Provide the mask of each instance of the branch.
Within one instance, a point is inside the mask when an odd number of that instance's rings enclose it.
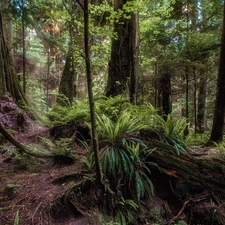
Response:
[[[83,11],[85,11],[84,7],[79,0],[76,0],[78,4],[79,4]]]
[[[170,224],[172,222],[180,218],[180,217],[184,210],[186,206],[189,202],[189,200],[187,200],[183,205],[181,209],[178,214],[168,221],[162,224],[165,225]]]
[[[36,152],[32,150],[27,146],[26,146],[19,142],[4,128],[0,122],[0,134],[1,132],[3,136],[11,143],[17,148],[20,150],[20,153],[27,153],[25,154],[40,158],[51,158],[55,156],[55,155],[51,153],[37,152]]]

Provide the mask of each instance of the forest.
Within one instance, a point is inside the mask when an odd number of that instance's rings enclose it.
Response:
[[[224,130],[225,102],[225,5],[223,0],[28,0],[0,0],[0,225],[209,225],[225,225],[225,151]]]

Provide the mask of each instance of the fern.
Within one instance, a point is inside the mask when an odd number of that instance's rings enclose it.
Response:
[[[102,169],[103,175],[110,180],[111,184],[111,189],[116,192],[118,192],[118,188],[123,187],[130,187],[130,190],[126,189],[127,194],[121,189],[122,194],[127,195],[129,193],[139,200],[146,194],[151,195],[149,194],[153,193],[154,187],[149,177],[151,173],[149,167],[150,166],[155,166],[156,164],[150,162],[146,162],[146,157],[150,155],[152,151],[147,149],[145,143],[138,138],[138,131],[142,129],[146,129],[146,125],[142,124],[138,118],[131,115],[131,113],[126,110],[120,113],[119,116],[115,115],[116,121],[111,118],[107,117],[106,115],[98,116],[98,122],[97,127],[99,135],[100,141],[104,147],[101,150],[100,158]]]
[[[15,217],[14,221],[14,225],[19,225],[19,211],[17,211]]]
[[[80,158],[82,165],[83,163],[83,168],[87,168],[88,171],[92,171],[94,169],[95,163],[94,157],[94,153],[92,151],[92,153],[86,156],[81,156]]]
[[[158,124],[158,128],[154,131],[158,134],[159,140],[174,147],[175,151],[177,155],[180,155],[180,151],[184,151],[185,152],[189,150],[190,149],[186,143],[185,144],[184,131],[188,125],[186,118],[182,118],[177,120],[174,120],[171,115],[168,115],[166,119],[166,120],[163,118],[161,117],[157,120]]]
[[[146,126],[142,124],[141,124],[140,120],[136,117],[133,117],[130,112],[126,111],[122,111],[118,117],[116,115],[116,120],[115,122],[104,114],[101,116],[97,115],[97,128],[99,135],[99,137],[103,139],[107,137],[107,141],[110,141],[112,144],[116,142],[116,140],[126,136],[131,135],[135,132],[146,128]]]
[[[138,206],[133,200],[129,199],[125,199],[122,197],[121,196],[119,200],[118,200],[116,216],[116,222],[117,220],[120,224],[125,225],[136,222],[135,221],[135,217],[134,219],[133,212],[134,212],[138,210]]]
[[[53,125],[67,124],[68,123],[75,121],[79,119],[83,119],[87,121],[90,121],[89,105],[87,100],[84,100],[82,101],[77,100],[73,102],[72,106],[63,106],[56,103],[53,110],[49,111],[47,114],[49,119],[52,121]]]
[[[118,115],[120,111],[122,111],[128,107],[129,107],[130,104],[127,102],[129,102],[128,99],[120,95],[113,97],[106,97],[104,96],[97,100],[95,106],[96,106],[96,110],[97,114],[104,114],[111,118],[114,118],[114,116]]]

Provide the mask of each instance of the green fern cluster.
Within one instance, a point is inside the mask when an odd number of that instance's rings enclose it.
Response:
[[[122,111],[130,107],[131,105],[128,100],[127,98],[123,97],[120,95],[113,97],[107,97],[103,96],[97,100],[95,101],[96,113],[101,115],[104,114],[111,118],[112,118],[117,115]]]
[[[184,131],[189,124],[188,123],[186,118],[176,119],[175,119],[170,115],[166,116],[160,116],[157,110],[151,104],[147,104],[145,105],[137,106],[133,106],[129,109],[132,114],[139,118],[140,123],[144,126],[145,126],[145,129],[155,133],[158,137],[160,141],[166,144],[173,146],[175,150],[176,154],[180,155],[180,151],[184,151],[185,152],[189,149],[186,143],[186,140],[184,135]]]
[[[82,119],[88,123],[90,122],[90,111],[88,99],[83,99],[82,101],[77,99],[73,102],[72,106],[69,106],[61,105],[57,103],[55,104],[53,109],[47,113],[48,118],[52,121],[53,125],[66,124],[77,120]],[[102,97],[96,100],[95,103],[95,109],[97,114],[104,114],[111,118],[118,114],[121,111],[125,108],[127,108],[129,104],[127,99],[120,96],[119,96],[112,98]]]
[[[133,212],[137,211],[138,210],[138,206],[133,200],[129,199],[125,199],[122,197],[121,197],[116,206],[117,210],[115,218],[115,220],[119,222],[120,225],[125,225],[136,222],[135,221],[135,218],[133,214]]]
[[[105,176],[109,181],[112,189],[115,193],[121,193],[125,197],[133,197],[138,200],[139,200],[147,194],[149,195],[153,192],[154,188],[150,178],[150,171],[149,166],[153,165],[156,166],[156,164],[146,161],[146,158],[151,152],[141,140],[139,137],[139,131],[146,128],[137,117],[132,116],[130,112],[126,111],[122,111],[120,115],[118,116],[116,121],[114,121],[105,115],[98,116],[98,124],[97,128],[101,145],[103,146],[101,150],[100,156],[102,171]]]
[[[49,111],[47,115],[48,115],[48,118],[52,121],[53,125],[67,124],[74,121],[81,119],[83,119],[86,121],[90,121],[90,117],[88,101],[86,100],[81,100],[83,101],[77,100],[75,100],[72,106],[63,106],[56,103],[53,110]]]
[[[189,149],[186,143],[185,142],[184,132],[187,126],[189,125],[186,118],[182,118],[180,119],[174,120],[171,115],[169,115],[165,118],[167,119],[161,117],[161,119],[159,119],[159,128],[162,128],[157,131],[160,141],[173,146],[177,155],[180,155],[180,150],[185,152]]]

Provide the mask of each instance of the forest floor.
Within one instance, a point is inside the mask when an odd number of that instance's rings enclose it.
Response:
[[[0,144],[2,147],[0,151],[0,225],[10,225],[14,224],[29,225],[89,225],[112,224],[114,223],[103,223],[100,220],[101,216],[96,208],[91,213],[82,202],[75,202],[76,213],[71,213],[65,204],[68,204],[59,201],[57,206],[61,205],[60,211],[54,206],[56,199],[60,199],[74,184],[74,182],[57,182],[57,179],[78,171],[78,164],[59,164],[50,159],[42,159],[24,156],[19,156],[12,150],[13,146],[2,137],[0,137]],[[180,224],[172,222],[175,221],[185,219],[185,216],[194,217],[195,213],[195,220],[189,222],[190,225],[224,225],[224,219],[218,219],[214,223],[214,211],[225,213],[224,203],[225,201],[214,193],[210,193],[207,189],[195,194],[194,200],[187,200],[193,193],[185,193],[185,198],[180,199],[176,198],[179,192],[186,191],[185,187],[179,182],[172,184],[171,180],[181,180],[177,175],[173,169],[170,170],[164,170],[163,174],[157,174],[153,181],[159,194],[152,197],[151,202],[142,202],[142,205],[153,205],[151,212],[146,208],[146,221],[143,215],[142,224],[162,225],[163,224]],[[32,119],[16,106],[10,98],[0,102],[0,121],[7,129],[12,130],[13,136],[18,140],[28,146],[35,146],[35,144],[41,144],[40,136],[49,138],[50,129],[35,123]],[[218,152],[201,149],[200,154],[196,153],[196,157],[208,158],[215,158]],[[74,145],[74,152],[81,155],[85,155],[85,149],[77,148]],[[165,215],[164,222],[158,223],[154,223],[160,215],[163,211]],[[87,205],[92,205],[92,196],[89,196]],[[188,204],[196,206],[193,207],[187,207]],[[155,218],[150,219],[152,213]],[[202,218],[211,217],[207,220]],[[15,157],[11,158],[13,152]],[[197,221],[206,221],[202,223]],[[189,210],[185,212],[186,208]]]
[[[60,165],[56,164],[50,159],[42,159],[30,157],[23,155],[19,156],[19,154],[13,150],[14,147],[2,136],[0,136],[0,144],[2,147],[0,151],[0,225],[10,225],[14,224],[29,225],[47,224],[74,225],[84,224],[81,220],[85,219],[61,215],[62,220],[58,218],[54,220],[51,215],[52,204],[60,195],[64,194],[69,187],[68,184],[60,183],[55,184],[53,181],[60,177],[70,173],[76,172],[77,165]],[[14,137],[19,141],[27,146],[32,146],[36,144],[40,144],[39,136],[45,137],[49,137],[50,129],[40,125],[32,120],[32,115],[28,115],[15,104],[11,98],[6,96],[7,97],[0,102],[0,121],[8,130],[12,132]],[[85,224],[98,224],[97,223],[95,218],[91,218],[89,223],[89,218]],[[17,218],[19,218],[17,223],[16,224]]]

